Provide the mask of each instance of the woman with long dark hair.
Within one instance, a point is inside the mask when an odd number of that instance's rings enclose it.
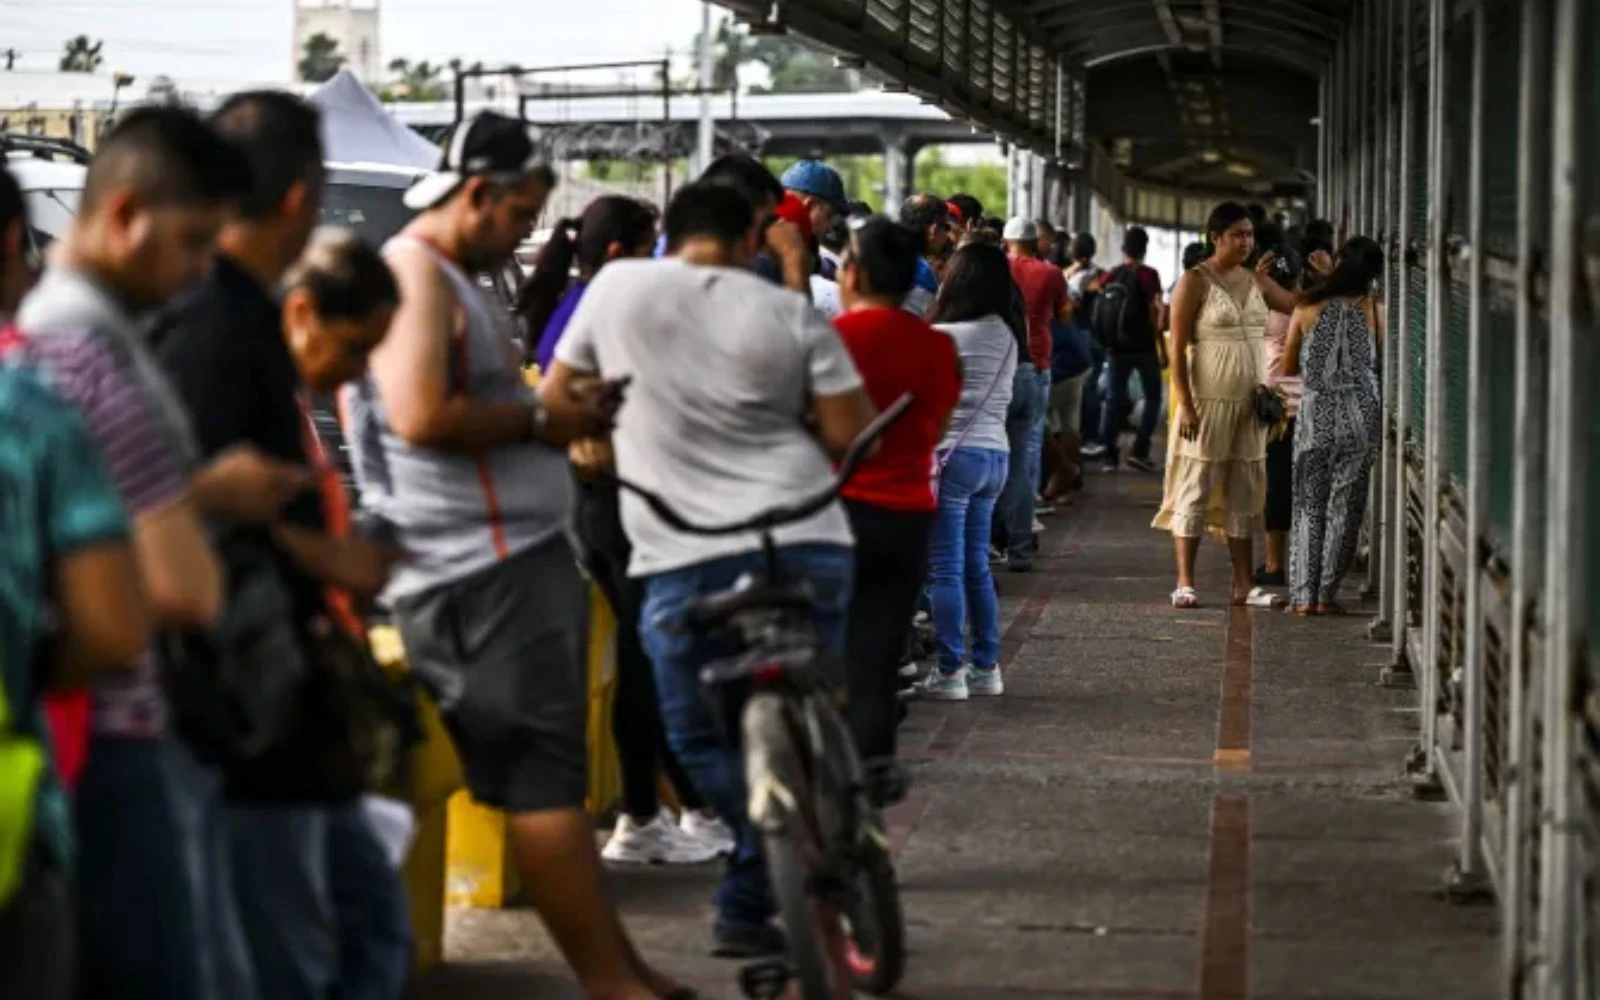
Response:
[[[921,696],[942,700],[965,700],[972,695],[999,695],[1003,689],[999,668],[999,611],[988,556],[995,505],[1006,483],[1011,450],[1006,423],[1019,359],[1027,356],[1027,331],[1005,254],[997,245],[971,244],[955,252],[935,303],[931,322],[955,341],[963,372],[960,398],[937,452],[937,508],[930,551],[930,600],[936,640],[936,664],[916,689]],[[966,643],[970,623],[971,647]]]
[[[1339,587],[1354,558],[1364,514],[1371,466],[1381,444],[1381,395],[1375,363],[1382,346],[1385,319],[1375,287],[1383,272],[1384,256],[1379,244],[1367,237],[1353,237],[1340,250],[1331,273],[1307,294],[1291,317],[1284,356],[1285,373],[1302,375],[1303,391],[1295,433],[1293,461],[1293,520],[1290,553],[1291,608],[1299,614],[1343,614],[1338,601]]]
[[[1273,258],[1265,256],[1255,272],[1245,266],[1254,247],[1254,226],[1248,209],[1231,201],[1218,206],[1207,221],[1206,238],[1213,249],[1208,259],[1180,277],[1173,299],[1171,360],[1175,434],[1170,438],[1164,500],[1153,526],[1173,533],[1178,583],[1170,598],[1175,608],[1194,608],[1200,603],[1194,587],[1194,568],[1202,533],[1208,530],[1226,537],[1232,564],[1232,604],[1272,607],[1273,597],[1252,583],[1252,541],[1262,519],[1266,486],[1265,455],[1268,431],[1252,404],[1258,388],[1267,383],[1263,338],[1269,308],[1292,313],[1296,299],[1263,273]]]
[[[621,525],[618,493],[614,480],[600,475],[614,462],[609,441],[591,440],[574,444],[572,454],[576,483],[575,526],[587,568],[616,614],[618,682],[613,705],[613,734],[617,746],[623,791],[623,810],[602,855],[607,861],[635,863],[699,863],[732,848],[732,836],[705,806],[667,744],[653,673],[638,632],[643,596],[642,584],[626,574],[631,548]],[[646,205],[627,197],[602,196],[590,204],[580,219],[560,222],[539,254],[534,271],[518,296],[518,307],[531,339],[537,337],[534,361],[546,368],[567,325],[593,275],[613,259],[651,256],[656,235],[656,217]],[[657,781],[664,771],[685,810],[680,823],[673,823],[660,804]]]

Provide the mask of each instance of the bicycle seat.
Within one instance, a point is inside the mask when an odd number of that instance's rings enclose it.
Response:
[[[731,589],[722,592],[699,596],[686,603],[682,617],[682,624],[690,629],[707,630],[722,626],[738,615],[752,611],[806,611],[814,605],[810,586],[802,581],[775,584],[759,582],[748,575],[739,579]]]

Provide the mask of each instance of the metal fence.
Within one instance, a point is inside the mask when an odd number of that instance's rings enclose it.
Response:
[[[1600,998],[1600,651],[1592,643],[1591,624],[1600,621],[1600,530],[1592,530],[1588,488],[1600,488],[1600,382],[1595,345],[1600,296],[1600,5],[1590,0],[1356,0],[1354,16],[1323,76],[1320,212],[1347,233],[1366,231],[1386,247],[1388,329],[1383,356],[1386,430],[1371,523],[1380,612],[1371,632],[1394,653],[1383,680],[1419,691],[1422,736],[1409,764],[1419,792],[1441,791],[1460,805],[1460,841],[1448,888],[1459,902],[1493,898],[1501,910],[1506,997]]]

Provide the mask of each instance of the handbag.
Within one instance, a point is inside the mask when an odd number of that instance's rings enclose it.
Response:
[[[1251,405],[1256,419],[1269,430],[1269,439],[1276,440],[1282,436],[1287,426],[1288,419],[1286,398],[1282,391],[1274,387],[1259,383],[1252,392]]]

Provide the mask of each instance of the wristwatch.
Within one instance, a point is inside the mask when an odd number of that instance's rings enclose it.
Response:
[[[529,434],[529,441],[543,441],[550,414],[545,406],[539,400],[535,400],[530,403]]]

